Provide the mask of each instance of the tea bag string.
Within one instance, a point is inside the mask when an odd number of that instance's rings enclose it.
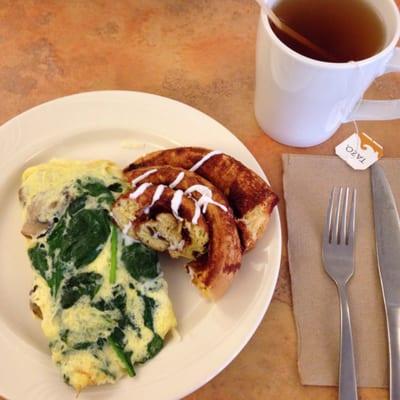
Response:
[[[355,129],[356,134],[359,135],[359,128],[357,123],[354,119],[352,122],[353,122]],[[360,151],[361,143],[361,139],[358,143],[357,141],[357,149],[356,149],[358,153]]]
[[[354,120],[352,121],[355,127],[356,133],[359,134],[359,130],[357,122]]]

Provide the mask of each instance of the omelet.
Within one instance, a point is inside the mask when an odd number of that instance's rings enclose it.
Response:
[[[113,383],[125,375],[135,376],[135,365],[141,364],[155,356],[163,347],[167,334],[176,327],[176,319],[168,293],[167,284],[162,275],[157,253],[129,237],[114,224],[111,208],[116,198],[126,191],[128,187],[118,166],[109,161],[95,161],[89,162],[62,160],[53,160],[47,163],[28,168],[23,174],[19,196],[23,211],[23,222],[22,233],[26,237],[28,253],[34,275],[33,287],[30,293],[31,309],[41,320],[41,327],[48,340],[53,360],[59,367],[65,382],[79,391],[90,385]]]

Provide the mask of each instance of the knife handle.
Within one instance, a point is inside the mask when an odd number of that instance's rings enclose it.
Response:
[[[389,348],[389,355],[390,377],[390,400],[400,400],[400,307],[388,306],[386,311],[387,315],[388,340]]]

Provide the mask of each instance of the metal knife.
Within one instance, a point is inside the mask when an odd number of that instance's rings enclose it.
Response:
[[[378,164],[374,164],[371,169],[371,173],[375,230],[376,243],[379,271],[385,306],[388,336],[389,352],[390,382],[390,400],[400,400],[400,220],[393,194],[382,167]]]

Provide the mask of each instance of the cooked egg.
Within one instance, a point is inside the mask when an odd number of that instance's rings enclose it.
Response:
[[[127,374],[134,375],[134,364],[145,362],[161,350],[165,336],[176,327],[176,319],[168,293],[168,287],[160,272],[157,254],[138,243],[125,243],[121,232],[113,225],[110,210],[112,202],[126,187],[119,167],[108,161],[85,162],[62,160],[53,160],[48,163],[28,168],[23,174],[20,198],[23,208],[23,232],[27,239],[27,246],[34,273],[34,278],[31,301],[39,309],[42,318],[41,327],[48,340],[53,360],[60,368],[65,381],[79,391],[88,386],[114,382]]]

